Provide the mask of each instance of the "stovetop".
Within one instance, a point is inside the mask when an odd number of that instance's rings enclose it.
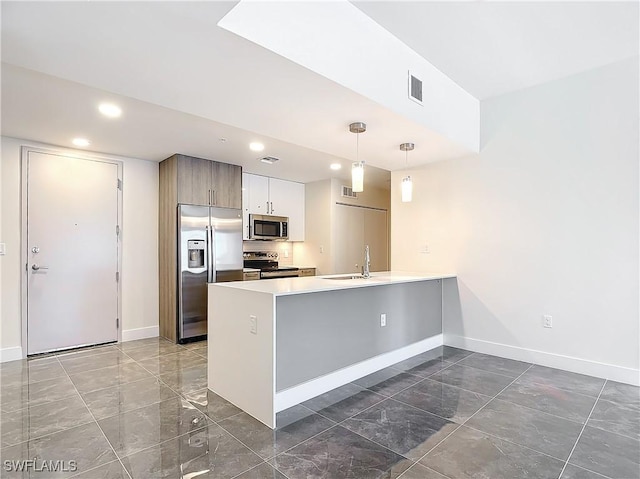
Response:
[[[296,271],[300,268],[288,266],[280,266],[278,263],[279,256],[278,252],[269,251],[267,252],[247,252],[243,253],[244,263],[244,267],[260,269],[262,271]]]

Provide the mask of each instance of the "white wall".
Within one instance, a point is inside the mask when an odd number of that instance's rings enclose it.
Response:
[[[157,242],[158,200],[158,163],[128,158],[115,157],[123,163],[123,213],[122,236],[123,247],[122,260],[122,321],[123,339],[157,333],[158,323],[158,252]],[[21,339],[21,299],[20,295],[21,281],[20,245],[21,217],[21,176],[20,147],[26,145],[52,148],[61,151],[74,151],[24,140],[2,137],[0,168],[1,175],[0,188],[1,195],[0,242],[6,242],[7,254],[0,258],[0,282],[2,286],[0,308],[0,360],[6,360],[20,355]]]
[[[218,22],[219,26],[270,50],[362,95],[399,114],[398,123],[405,117],[438,133],[430,135],[432,143],[442,141],[442,136],[464,146],[468,151],[477,152],[479,144],[479,101],[396,37],[348,1],[325,2],[240,2]],[[408,98],[408,70],[423,81],[423,108]],[[447,154],[444,147],[440,154]],[[388,129],[397,125],[386,125]]]
[[[458,288],[447,292],[460,300],[457,310],[446,311],[445,343],[638,384],[639,346],[639,127],[638,62],[637,58],[485,101],[481,105],[482,153],[458,160],[433,164],[411,172],[414,183],[414,202],[401,204],[399,187],[404,171],[392,174],[392,269],[452,270],[458,274]],[[553,314],[553,329],[542,328],[542,314]],[[428,243],[430,254],[420,253]]]
[[[341,197],[342,185],[350,183],[334,178],[305,184],[305,242],[295,243],[294,252],[294,262],[299,265],[315,267],[318,275],[332,274],[340,271],[336,262],[337,252],[348,238],[337,223],[335,210],[337,202],[353,205],[390,210],[390,195],[389,190],[365,184],[364,191],[358,194],[357,199]]]
[[[315,266],[317,275],[329,274],[333,272],[332,239],[332,196],[331,179],[309,183],[305,184],[305,242],[296,244],[294,251],[296,263]]]

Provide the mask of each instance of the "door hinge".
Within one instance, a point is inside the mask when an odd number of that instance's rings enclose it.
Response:
[[[116,327],[119,328],[119,318],[116,318]]]
[[[123,183],[121,179],[117,179],[117,189],[122,190],[123,186]]]
[[[119,272],[116,272],[116,282],[119,282],[120,274]]]
[[[118,237],[120,233],[120,229],[119,225],[116,225],[116,234]]]

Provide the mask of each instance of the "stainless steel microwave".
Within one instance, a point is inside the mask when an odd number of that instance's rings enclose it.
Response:
[[[289,218],[269,215],[261,215],[251,214],[249,217],[249,239],[254,240],[277,240],[284,241],[288,240],[288,226]]]

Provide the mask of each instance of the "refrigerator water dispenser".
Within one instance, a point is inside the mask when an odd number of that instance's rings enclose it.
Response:
[[[205,241],[201,240],[188,240],[187,244],[188,250],[188,268],[190,269],[205,268]]]

